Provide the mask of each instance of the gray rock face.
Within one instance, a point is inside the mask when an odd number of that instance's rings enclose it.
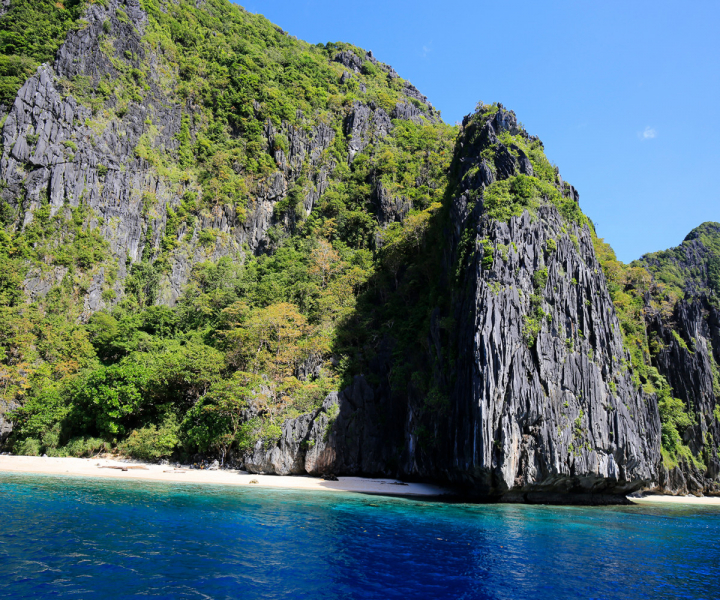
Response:
[[[411,120],[415,122],[421,123],[424,113],[417,108],[417,107],[410,103],[401,102],[396,105],[392,112],[392,118]]]
[[[491,171],[484,162],[478,165],[478,151],[490,144],[496,146],[494,176],[500,178],[529,170],[523,154],[517,158],[497,143],[497,134],[505,130],[515,135],[520,133],[514,114],[501,108],[489,122],[466,127],[464,139],[473,140],[458,155],[462,175],[480,166],[474,179],[463,178],[451,211],[455,253],[463,232],[469,228],[476,242],[465,260],[464,289],[455,306],[455,316],[460,330],[456,381],[451,394],[450,453],[443,460],[455,466],[448,479],[466,483],[482,494],[500,494],[509,499],[534,494],[623,494],[645,486],[653,479],[659,456],[660,426],[655,397],[644,397],[631,384],[619,323],[587,227],[564,221],[551,204],[503,223],[488,219],[480,201],[472,208],[469,192],[488,183]]]
[[[720,494],[720,463],[717,440],[720,440],[720,425],[715,417],[720,381],[717,368],[720,345],[720,311],[708,304],[706,297],[691,297],[676,304],[673,315],[667,321],[657,312],[648,307],[648,328],[651,336],[661,344],[661,348],[655,357],[653,362],[672,388],[674,396],[683,401],[693,421],[692,425],[681,433],[684,442],[705,464],[704,470],[686,461],[669,472],[662,468],[658,475],[656,490],[665,493],[691,493]]]
[[[85,317],[107,305],[102,292],[112,286],[114,302],[121,300],[127,259],[132,263],[148,257],[151,261],[159,255],[169,209],[176,208],[185,194],[197,194],[201,191],[188,182],[171,180],[136,150],[141,142],[158,155],[177,156],[183,114],[190,117],[192,138],[195,134],[193,107],[177,96],[167,81],[166,66],[142,39],[149,21],[138,0],[110,0],[89,5],[84,16],[88,26],[70,32],[53,65],[43,65],[24,85],[10,110],[2,131],[3,153],[0,159],[0,197],[17,209],[20,228],[32,222],[34,212],[47,197],[53,215],[66,207],[89,206],[117,264],[117,276],[112,284],[106,281],[104,268],[89,274],[93,281],[85,305]],[[201,211],[190,230],[184,226],[178,233],[178,247],[169,255],[170,272],[162,277],[157,303],[174,305],[191,273],[193,264],[229,255],[240,257],[245,246],[255,253],[269,250],[267,232],[274,224],[292,229],[291,217],[274,215],[274,206],[292,191],[305,164],[302,207],[308,215],[326,189],[336,165],[328,151],[336,134],[330,125],[309,120],[301,126],[266,124],[263,133],[267,150],[274,158],[279,170],[257,183],[243,212],[230,203]],[[356,102],[344,123],[350,139],[348,161],[371,144],[387,136],[393,126],[389,115],[381,108]],[[117,60],[132,68],[141,68],[145,78],[143,98],[120,105],[114,96],[103,101],[98,92],[101,80],[118,80]],[[43,296],[66,275],[60,268],[48,268],[27,275],[25,290],[33,300]],[[377,61],[370,51],[362,58],[350,51],[339,52],[334,59],[347,67],[344,80],[359,72],[366,60],[392,76],[394,69]],[[410,103],[399,104],[393,118],[420,120],[422,111]],[[405,94],[428,107],[427,119],[437,118],[424,96],[408,84]],[[205,247],[198,241],[201,230],[210,229],[217,233],[215,246]],[[78,80],[86,83],[84,94],[95,95],[94,108],[74,90]],[[117,11],[120,6],[129,19],[118,20]],[[393,212],[407,212],[398,205]]]
[[[278,442],[268,447],[264,445],[262,441],[258,441],[251,454],[245,458],[244,468],[248,471],[254,473],[271,473],[280,475],[303,474],[307,473],[315,475],[326,473],[319,470],[324,466],[322,462],[307,457],[317,455],[316,445],[324,450],[329,422],[328,410],[337,405],[337,394],[330,394],[321,407],[312,413],[305,414],[293,419],[286,420],[282,427],[282,434]]]
[[[352,110],[345,121],[345,130],[350,139],[349,144],[348,162],[352,162],[356,155],[364,150],[370,143],[383,138],[392,130],[392,124],[388,115],[382,108],[373,108],[355,100]]]
[[[481,190],[496,178],[524,171],[522,154],[519,158],[498,145],[496,134],[503,130],[519,132],[513,113],[502,110],[478,132],[467,132],[458,145],[459,186],[450,211],[450,265],[461,260],[463,283],[453,303],[457,330],[454,366],[444,364],[449,352],[437,333],[438,310],[434,314],[429,339],[428,364],[439,386],[448,391],[447,404],[428,421],[422,410],[423,399],[410,395],[399,403],[382,384],[374,390],[360,377],[343,393],[329,396],[320,411],[286,423],[281,443],[263,453],[277,463],[310,473],[363,474],[426,478],[458,484],[477,495],[524,501],[541,501],[565,498],[599,499],[620,496],[646,486],[655,478],[659,455],[660,426],[655,397],[644,395],[632,386],[619,324],[587,227],[565,221],[551,204],[501,223],[484,216],[482,202],[470,203],[470,191]],[[480,158],[480,150],[492,143],[497,149],[494,169]],[[309,440],[304,455],[287,441],[292,430],[294,442]],[[337,402],[337,415],[329,430],[324,422]],[[464,251],[459,242],[469,232],[471,243]],[[277,457],[290,447],[294,450],[284,462]],[[428,429],[435,443],[427,443]]]
[[[2,132],[4,149],[0,162],[1,199],[19,210],[20,227],[32,222],[33,213],[47,196],[53,215],[66,206],[76,207],[82,203],[91,208],[117,262],[118,275],[113,287],[117,301],[122,297],[127,258],[136,263],[144,255],[156,257],[166,228],[168,208],[176,208],[185,193],[199,194],[199,190],[171,180],[136,152],[142,139],[158,154],[176,156],[183,113],[194,114],[166,85],[161,62],[141,40],[148,22],[138,0],[108,0],[107,7],[99,3],[89,5],[85,16],[88,26],[70,33],[58,52],[55,65],[44,65],[25,83],[9,112]],[[264,135],[269,152],[277,135],[286,138],[287,150],[274,150],[278,171],[258,183],[243,214],[230,203],[202,211],[192,229],[179,231],[179,246],[170,257],[171,272],[161,282],[158,302],[173,305],[197,262],[229,255],[240,256],[243,245],[256,252],[267,249],[267,231],[275,222],[274,205],[289,193],[306,162],[308,182],[303,190],[305,211],[309,213],[326,188],[335,164],[326,151],[334,141],[335,131],[324,123],[298,128],[283,122],[279,129],[267,124]],[[104,76],[114,81],[120,76],[112,62],[120,60],[135,68],[144,64],[146,87],[142,101],[132,101],[120,107],[112,96],[96,114],[73,96],[73,81],[84,77],[95,90]],[[24,288],[32,298],[41,297],[66,274],[55,267],[29,274]],[[107,286],[103,269],[91,274],[92,284],[85,302],[85,317],[106,306],[101,293]],[[376,110],[375,125],[369,135],[384,136],[391,126],[388,116]],[[209,228],[223,234],[210,249],[199,243],[199,231]],[[359,124],[358,145],[366,144],[364,128]],[[116,9],[121,6],[129,21],[118,21]],[[110,34],[105,34],[105,22],[109,22]],[[110,40],[101,45],[101,35]]]
[[[13,402],[8,405],[4,405],[4,403],[0,403],[0,451],[4,449],[5,444],[12,431],[12,423],[4,418],[4,415],[17,407]]]
[[[107,8],[99,4],[90,5],[86,13],[87,27],[70,33],[65,44],[60,48],[54,68],[44,64],[20,91],[3,128],[4,153],[0,162],[0,177],[5,185],[1,196],[12,206],[24,198],[22,223],[29,224],[44,195],[48,197],[52,215],[66,205],[75,207],[84,202],[103,221],[102,232],[118,261],[120,280],[125,276],[125,258],[139,260],[146,242],[158,243],[164,226],[166,206],[179,201],[169,182],[163,181],[147,163],[136,156],[135,150],[142,135],[147,133],[146,119],[152,116],[155,122],[163,124],[154,141],[155,147],[171,153],[177,149],[175,134],[179,131],[181,110],[169,100],[156,83],[158,75],[152,68],[148,74],[149,89],[143,103],[132,102],[121,110],[110,101],[106,105],[112,116],[109,120],[93,114],[92,110],[80,104],[69,92],[69,80],[81,75],[96,85],[104,75],[118,77],[109,57],[100,50],[99,38],[103,33],[103,22],[109,21],[113,33],[112,46],[117,56],[134,63],[145,58],[141,40],[147,20],[137,0],[130,0],[122,6],[130,22],[120,22],[116,16],[117,0],[110,0]],[[26,282],[26,287],[33,295],[44,294],[57,280],[58,274],[56,270],[37,274]],[[149,219],[142,215],[143,194],[156,196],[160,216],[155,229],[149,231]],[[88,311],[102,307],[100,292],[103,282],[103,273],[96,273],[93,286],[98,292],[86,301]]]
[[[408,214],[412,206],[411,202],[406,198],[401,196],[397,197],[390,194],[383,184],[379,182],[376,187],[374,197],[379,223],[385,225],[394,222],[402,222]]]
[[[707,494],[720,495],[720,461],[718,455],[720,436],[720,383],[720,315],[716,274],[718,260],[714,244],[720,236],[720,223],[704,223],[688,234],[681,246],[667,251],[645,256],[633,264],[646,268],[651,274],[671,268],[681,286],[684,297],[675,303],[671,310],[655,303],[650,295],[646,296],[645,317],[653,364],[672,388],[672,395],[681,400],[692,423],[685,430],[679,430],[682,439],[696,458],[696,464],[684,459],[673,469],[659,468],[655,490],[663,493],[678,494]]]
[[[406,82],[403,92],[408,98],[411,98],[416,100],[423,104],[432,110],[432,106],[429,102],[426,96],[423,95],[415,86],[408,82]]]
[[[653,479],[658,454],[660,428],[653,398],[645,398],[633,388],[627,369],[620,329],[587,228],[567,227],[553,206],[540,209],[535,220],[527,212],[507,223],[488,222],[481,218],[477,228],[478,239],[490,240],[494,249],[492,266],[487,265],[487,252],[476,252],[466,272],[467,292],[460,308],[462,338],[453,408],[452,463],[465,467],[457,477],[488,493],[521,494],[532,492],[577,492],[623,494],[643,486]],[[544,313],[534,346],[527,342],[529,319],[533,319],[533,295]],[[539,289],[537,273],[547,268],[547,279]],[[556,250],[546,252],[550,238],[555,241]]]
[[[359,73],[362,66],[362,61],[354,52],[350,51],[340,51],[334,58],[335,61],[340,63],[355,73]]]
[[[27,297],[33,301],[40,297],[44,297],[50,290],[53,286],[59,284],[63,279],[69,270],[65,267],[56,267],[50,272],[43,272],[39,269],[35,269],[29,272],[24,282],[24,290]]]
[[[339,393],[331,393],[324,401],[322,406],[313,412],[285,421],[282,427],[282,436],[276,444],[266,448],[260,440],[249,456],[245,457],[245,469],[252,473],[305,474],[317,476],[331,474],[359,475],[388,473],[387,447],[381,437],[378,408],[373,391],[362,376],[358,376],[350,387]]]
[[[683,463],[682,465],[669,469],[663,465],[658,466],[657,480],[650,488],[653,492],[670,495],[692,495],[701,496],[705,494],[716,495],[720,492],[716,482],[708,481],[704,473],[691,464]]]

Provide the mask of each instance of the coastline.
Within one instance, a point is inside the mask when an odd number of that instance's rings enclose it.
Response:
[[[706,496],[698,497],[689,495],[687,496],[675,496],[655,494],[649,494],[639,497],[628,497],[632,503],[643,504],[659,503],[670,504],[703,505],[707,506],[709,505],[720,506],[720,497],[710,496]]]
[[[0,455],[0,473],[26,474],[63,475],[109,479],[179,483],[264,487],[312,491],[348,492],[378,495],[410,497],[436,497],[452,495],[452,491],[436,485],[420,483],[405,483],[394,479],[351,477],[338,477],[337,482],[309,476],[293,476],[259,475],[236,470],[218,470],[179,468],[172,466],[97,458],[47,457]]]
[[[285,476],[252,474],[244,471],[225,469],[212,470],[206,469],[178,468],[174,466],[99,458],[48,457],[0,455],[0,476],[4,473],[53,475],[156,482],[243,486],[310,491],[344,492],[401,497],[429,497],[451,499],[455,494],[452,490],[431,484],[402,482],[395,479],[354,477],[338,477],[337,482],[309,476]],[[707,506],[720,506],[720,497],[672,496],[656,494],[648,494],[641,496],[631,496],[627,499],[634,504],[665,504]]]

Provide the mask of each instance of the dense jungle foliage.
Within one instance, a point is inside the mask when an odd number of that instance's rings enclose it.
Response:
[[[194,136],[190,135],[190,117],[184,117],[177,155],[159,155],[142,139],[136,153],[187,190],[179,206],[168,210],[166,234],[158,248],[147,245],[141,261],[131,265],[122,301],[83,322],[81,301],[89,283],[87,273],[102,264],[114,279],[117,267],[83,206],[51,215],[48,206],[38,210],[28,228],[13,228],[15,214],[6,206],[2,244],[4,263],[12,267],[2,272],[3,402],[13,410],[15,449],[21,453],[85,454],[112,447],[141,458],[159,458],[177,451],[225,453],[230,447],[243,451],[260,439],[276,440],[282,420],[315,408],[349,370],[355,339],[365,323],[350,323],[360,293],[370,284],[381,287],[380,254],[399,268],[413,252],[442,197],[455,134],[455,128],[428,120],[394,121],[393,133],[347,162],[347,141],[341,127],[346,107],[359,97],[389,111],[400,101],[412,102],[400,93],[406,84],[381,63],[367,61],[351,81],[341,82],[345,67],[331,60],[341,50],[366,53],[345,43],[310,46],[289,36],[261,17],[250,15],[225,1],[212,1],[199,10],[193,2],[166,3],[144,0],[142,4],[150,17],[143,42],[162,57],[166,71],[179,73],[177,87],[165,91],[200,108],[192,115]],[[266,123],[306,125],[305,114],[336,129],[336,136],[328,157],[336,163],[329,187],[309,217],[300,208],[302,173],[287,198],[274,207],[279,221],[290,224],[271,231],[272,252],[196,264],[190,281],[176,307],[155,306],[159,286],[182,226],[192,226],[200,211],[231,202],[241,213],[251,189],[278,169],[272,152],[289,148],[281,134],[266,151],[263,135]],[[133,76],[103,83],[95,94],[81,80],[68,83],[71,92],[92,108],[97,119],[107,119],[149,91]],[[380,181],[390,193],[404,196],[413,207],[405,223],[381,228],[371,206],[371,189]],[[67,273],[48,295],[28,304],[22,296],[22,281],[29,268],[65,267]],[[8,30],[44,9],[38,5],[14,3],[0,24]],[[82,4],[72,10],[53,5],[47,11],[68,28],[81,28]],[[31,34],[41,40],[48,31],[40,18]],[[204,229],[199,236],[211,245],[217,233]],[[42,54],[24,53],[47,61],[60,43]],[[143,200],[151,217],[154,209],[152,197]],[[239,418],[249,408],[255,416],[248,421]],[[129,67],[114,58],[118,72]],[[110,109],[103,103],[110,97],[117,100]],[[102,296],[112,302],[112,288]],[[23,82],[14,80],[12,95]]]
[[[42,62],[52,62],[58,48],[62,45],[69,30],[78,26],[86,4],[85,0],[66,0],[61,3],[54,0],[14,0],[7,13],[0,18],[0,104],[12,104],[20,87]]]
[[[356,372],[379,378],[372,366],[381,358],[390,365],[389,384],[397,394],[411,391],[425,399],[419,422],[448,407],[447,390],[437,386],[416,348],[426,347],[433,310],[443,315],[438,326],[446,342],[454,335],[449,306],[454,276],[443,271],[441,253],[454,186],[453,155],[459,128],[446,125],[425,104],[403,94],[408,83],[357,47],[342,43],[308,45],[225,0],[187,1],[140,0],[149,18],[139,56],[115,56],[113,23],[106,21],[101,47],[118,75],[104,78],[96,88],[83,78],[65,82],[67,90],[94,112],[91,126],[100,128],[158,90],[192,111],[184,111],[176,150],[160,153],[152,142],[157,130],[152,122],[134,152],[176,188],[182,201],[168,209],[160,244],[146,243],[141,259],[130,265],[121,299],[112,290],[119,268],[88,207],[66,208],[53,215],[45,204],[26,227],[18,227],[18,215],[7,205],[0,212],[0,405],[15,423],[11,440],[15,453],[82,456],[111,449],[146,460],[206,453],[225,457],[277,439],[283,420],[317,408],[329,391],[341,388]],[[175,307],[156,304],[173,256],[186,245],[181,232],[191,230],[203,214],[231,204],[242,221],[253,193],[279,169],[278,152],[288,153],[287,128],[324,123],[336,134],[323,159],[332,168],[328,187],[308,216],[302,203],[310,185],[309,165],[303,163],[286,198],[276,204],[269,248],[257,255],[243,250],[220,259],[199,261]],[[594,238],[620,320],[636,384],[659,395],[667,460],[694,459],[679,435],[691,420],[653,364],[643,316],[647,291],[661,310],[669,311],[682,292],[681,277],[673,268],[621,264],[607,244]],[[89,4],[107,5],[107,0],[14,0],[0,22],[0,104],[10,104],[25,80],[43,62],[50,62],[69,31],[87,26],[81,17]],[[547,201],[555,204],[566,220],[594,228],[576,204],[557,188],[557,173],[537,140],[505,132],[499,141],[530,158],[535,176],[518,175],[492,184],[484,193],[485,210],[502,221]],[[394,121],[390,135],[374,141],[349,161],[344,119],[357,100],[391,112],[398,102],[410,103],[425,117]],[[402,221],[381,225],[373,193],[378,185],[410,207]],[[85,318],[83,298],[99,268],[107,275],[103,298],[111,307]],[[22,282],[49,271],[59,275],[48,295],[25,298]],[[361,58],[360,72],[344,78],[347,68],[333,59],[345,50]],[[160,222],[156,197],[145,194],[142,207],[150,223]],[[203,228],[198,240],[210,250],[221,233]],[[710,260],[706,285],[718,286],[720,267]],[[498,105],[480,105],[475,119],[491,118]],[[116,21],[125,23],[129,16],[118,7]],[[268,148],[267,126],[275,131]],[[150,82],[151,68],[160,75]]]

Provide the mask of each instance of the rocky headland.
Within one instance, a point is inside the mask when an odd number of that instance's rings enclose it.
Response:
[[[631,265],[619,263],[580,208],[580,195],[546,159],[541,141],[524,130],[513,112],[500,104],[480,105],[458,127],[447,126],[425,96],[372,53],[347,44],[308,45],[229,2],[182,2],[170,0],[97,0],[78,4],[73,22],[63,6],[47,12],[67,29],[51,57],[33,48],[4,50],[9,63],[23,65],[11,103],[4,104],[0,172],[3,236],[0,247],[7,270],[0,280],[3,335],[0,339],[0,445],[21,454],[84,455],[102,448],[153,459],[179,455],[213,457],[256,474],[401,478],[450,486],[478,499],[524,502],[607,503],[644,490],[673,495],[720,494],[720,301],[720,225],[708,222],[690,233],[680,247],[643,257]],[[0,25],[10,31],[27,9],[5,2]]]

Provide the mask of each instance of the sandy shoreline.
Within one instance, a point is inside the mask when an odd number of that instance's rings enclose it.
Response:
[[[392,479],[374,479],[355,477],[339,477],[337,482],[306,476],[290,476],[260,475],[231,470],[178,469],[170,465],[147,464],[106,459],[50,458],[0,455],[0,472],[55,475],[66,475],[112,479],[223,485],[268,487],[312,491],[350,492],[394,496],[440,496],[452,494],[450,490],[434,485],[418,483],[405,483]],[[111,467],[125,467],[126,471]]]
[[[631,502],[640,504],[649,503],[682,504],[691,505],[711,505],[720,506],[720,497],[711,497],[705,496],[701,497],[691,496],[673,496],[654,494],[649,494],[642,497],[630,497]]]
[[[171,465],[148,464],[107,459],[60,458],[0,455],[0,473],[16,473],[78,476],[122,480],[133,480],[162,482],[265,487],[312,491],[349,492],[392,496],[423,497],[453,496],[452,490],[435,485],[419,483],[406,483],[393,479],[350,477],[339,477],[337,482],[309,476],[291,476],[259,475],[233,470],[209,470],[177,468]],[[720,506],[720,497],[672,496],[650,494],[640,497],[628,497],[633,503],[642,504],[653,503]]]

